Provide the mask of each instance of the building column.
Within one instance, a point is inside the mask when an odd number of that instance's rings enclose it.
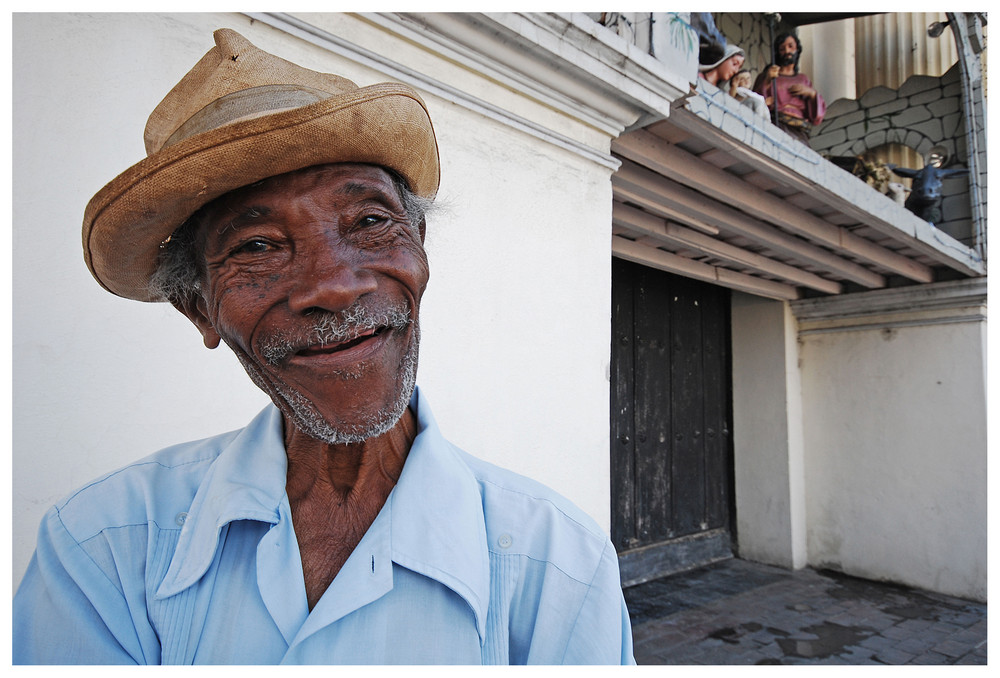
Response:
[[[735,292],[732,298],[733,427],[736,513],[736,536],[740,558],[791,568],[800,568],[807,565],[801,384],[799,374],[796,323],[787,303]]]

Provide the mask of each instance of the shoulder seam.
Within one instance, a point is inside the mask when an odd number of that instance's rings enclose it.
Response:
[[[103,483],[130,470],[143,466],[155,465],[165,469],[174,469],[193,464],[202,463],[206,461],[212,461],[218,457],[218,455],[195,459],[172,465],[168,465],[155,460],[135,462],[107,474],[82,486],[77,489],[64,499],[61,503],[56,505],[56,510],[60,511],[68,506],[70,502],[83,492]]]
[[[602,541],[607,537],[603,532],[596,532],[589,526],[568,513],[549,498],[532,494],[513,488],[499,484],[491,480],[477,477],[477,481],[490,485],[506,492],[510,492],[525,497],[539,501],[543,501],[552,507],[568,520],[574,523],[593,537]]]

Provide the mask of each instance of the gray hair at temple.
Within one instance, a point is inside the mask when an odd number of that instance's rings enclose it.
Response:
[[[149,287],[152,296],[162,301],[177,303],[190,299],[200,293],[204,270],[195,242],[195,236],[201,226],[205,211],[204,207],[186,220],[161,246],[157,268],[150,280]],[[420,196],[411,191],[402,176],[390,169],[385,168],[390,176],[400,198],[412,229],[418,229],[434,206],[434,199]]]

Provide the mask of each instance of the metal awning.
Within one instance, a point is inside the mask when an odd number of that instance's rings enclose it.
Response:
[[[677,102],[667,119],[624,134],[613,142],[612,151],[623,163],[614,177],[613,251],[616,256],[665,270],[766,297],[786,300],[984,275],[985,267],[980,254],[922,220],[854,176],[831,163],[718,90],[700,86],[694,94]]]

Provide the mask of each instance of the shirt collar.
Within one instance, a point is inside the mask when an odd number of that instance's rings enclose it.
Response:
[[[174,595],[196,583],[207,571],[216,554],[221,529],[231,521],[247,519],[275,523],[279,521],[278,506],[285,493],[286,459],[283,440],[283,428],[281,412],[270,404],[252,420],[221,452],[206,474],[187,513],[175,551],[165,577],[157,590],[156,598],[161,599]]]
[[[418,432],[396,486],[389,498],[391,557],[395,563],[443,583],[464,598],[474,612],[480,637],[484,638],[489,595],[489,560],[482,498],[476,478],[461,457],[462,453],[443,437],[419,388],[415,390],[410,405],[417,415]],[[276,524],[279,520],[279,505],[285,495],[286,464],[281,411],[270,404],[224,448],[201,484],[192,503],[171,562],[155,597],[160,599],[175,595],[197,582],[209,568],[217,553],[220,530],[232,520],[252,519]]]
[[[480,636],[484,638],[489,595],[489,558],[481,492],[476,478],[461,457],[462,453],[443,437],[419,388],[414,394],[411,405],[417,416],[418,434],[411,448],[399,480],[390,497],[392,558],[397,564],[441,582],[463,597],[474,611]]]

